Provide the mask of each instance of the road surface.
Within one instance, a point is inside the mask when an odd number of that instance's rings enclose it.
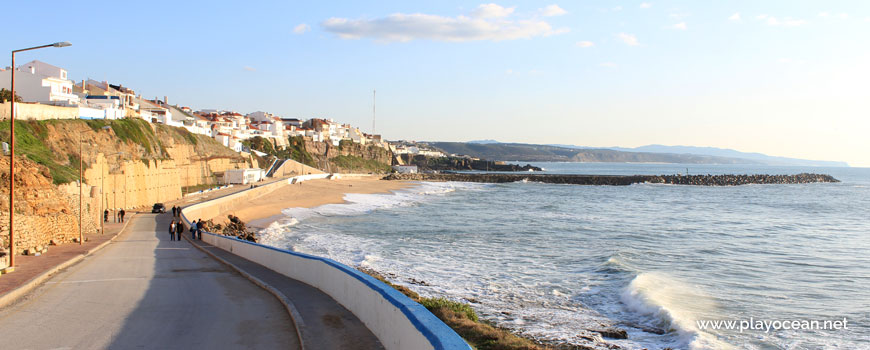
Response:
[[[20,300],[0,310],[0,349],[91,349],[95,348],[126,349],[138,348],[149,349],[299,349],[296,332],[288,313],[275,297],[201,252],[185,241],[170,241],[168,229],[171,214],[139,214],[115,241],[86,259],[55,276]]]

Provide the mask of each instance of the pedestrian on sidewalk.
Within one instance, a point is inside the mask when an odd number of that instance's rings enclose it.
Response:
[[[172,220],[169,227],[169,230],[171,241],[175,241],[176,224],[175,220]]]
[[[109,212],[108,209],[105,209],[103,215],[104,213],[104,222],[107,222],[108,220],[108,216]]]
[[[175,218],[176,216],[176,206],[173,206],[171,209],[172,213],[172,217]]]
[[[197,225],[196,221],[195,221],[190,224],[190,228],[189,229],[191,233],[193,241],[194,240],[196,239],[197,231]]]
[[[122,223],[124,222],[124,217],[126,212],[125,211],[123,208],[121,208],[119,214],[121,224]]]
[[[203,228],[203,224],[201,219],[202,218],[198,219],[197,228],[197,239],[200,240],[201,240],[201,235]]]
[[[179,220],[175,227],[178,241],[181,241],[182,236],[184,227],[183,226],[182,222]]]

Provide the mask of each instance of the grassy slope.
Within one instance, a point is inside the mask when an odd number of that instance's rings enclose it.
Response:
[[[72,154],[56,154],[49,149],[44,142],[48,137],[46,124],[50,122],[24,121],[15,121],[16,141],[16,155],[26,155],[28,159],[47,167],[55,184],[66,183],[78,180],[79,176],[79,160],[78,155]],[[9,142],[10,138],[10,123],[4,122],[0,124],[0,138],[4,142]]]
[[[115,120],[78,120],[16,121],[16,155],[22,155],[48,168],[55,184],[60,184],[75,181],[79,178],[79,160],[78,149],[67,149],[55,146],[63,141],[49,137],[49,128],[54,128],[56,133],[62,130],[82,130],[75,124],[83,124],[95,132],[106,132],[103,127],[108,127],[114,135],[116,144],[129,144],[138,145],[138,153],[128,156],[141,159],[148,164],[148,159],[166,159],[170,156],[166,151],[170,137],[173,144],[189,144],[194,146],[198,153],[222,157],[238,157],[237,153],[219,144],[214,140],[204,135],[195,135],[183,128],[156,125],[157,133],[150,124],[143,120],[134,118]],[[0,141],[9,142],[9,122],[2,122],[0,126]],[[61,137],[69,139],[78,135],[62,135]],[[101,152],[108,153],[114,150],[105,149]],[[54,147],[50,147],[50,142],[55,142]]]

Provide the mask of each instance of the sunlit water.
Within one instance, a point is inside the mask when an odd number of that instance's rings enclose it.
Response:
[[[372,267],[423,294],[467,301],[485,317],[530,336],[584,344],[594,335],[586,330],[613,324],[629,331],[628,340],[608,340],[625,348],[766,349],[870,349],[870,169],[713,166],[688,165],[689,173],[753,173],[792,174],[807,171],[831,174],[844,182],[827,184],[708,187],[642,184],[623,187],[521,183],[501,184],[427,183],[393,194],[347,195],[348,204],[285,210],[285,218],[264,231],[264,243],[328,257],[350,265]],[[749,320],[750,316],[756,320],[847,320],[847,330],[726,331],[698,329],[697,320]],[[686,165],[538,163],[550,173],[593,174],[663,174],[686,173]]]

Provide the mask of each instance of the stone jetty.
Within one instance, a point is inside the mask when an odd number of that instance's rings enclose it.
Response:
[[[752,184],[793,184],[816,183],[831,183],[840,181],[829,175],[805,173],[790,175],[745,174],[741,175],[728,174],[718,175],[572,175],[546,174],[504,174],[482,173],[431,173],[403,174],[395,173],[384,177],[384,180],[439,181],[449,181],[495,183],[504,183],[524,181],[559,184],[596,185],[614,185],[619,186],[640,183],[652,183],[705,186],[732,186]]]

